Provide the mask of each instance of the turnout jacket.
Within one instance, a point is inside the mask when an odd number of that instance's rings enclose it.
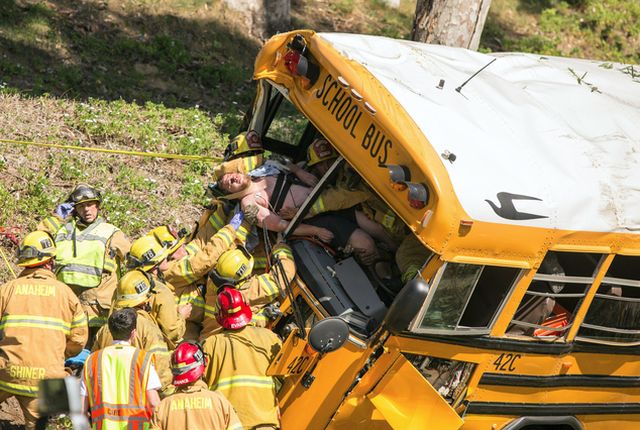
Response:
[[[168,349],[162,333],[151,315],[144,310],[136,308],[137,318],[137,323],[136,328],[137,334],[131,345],[135,347],[146,351],[153,354],[155,358],[155,367],[162,384],[162,389],[164,389],[172,383],[173,376],[171,372],[170,353]],[[113,344],[113,339],[107,325],[104,325],[98,332],[94,343],[92,347],[92,352],[105,348]]]
[[[204,381],[200,380],[184,387],[178,387],[175,393],[163,399],[155,411],[151,428],[161,430],[197,430],[201,429],[232,430],[242,430],[242,426],[238,417],[230,402],[220,393],[215,391],[210,391]]]
[[[242,294],[245,300],[252,310],[252,320],[250,324],[261,327],[266,327],[270,321],[265,311],[265,306],[275,302],[280,297],[281,291],[279,285],[284,288],[286,281],[291,282],[297,273],[291,249],[286,244],[277,244],[272,251],[272,260],[274,264],[269,271],[260,275],[254,275],[235,286]],[[210,283],[206,292],[203,327],[200,339],[202,340],[221,329],[216,319],[217,309],[217,287]]]
[[[169,288],[173,288],[176,297],[176,301],[179,306],[189,303],[193,305],[191,316],[186,320],[198,325],[202,324],[204,313],[206,282],[206,277],[209,271],[215,268],[217,261],[221,254],[232,248],[236,237],[236,231],[228,224],[211,236],[202,249],[194,241],[186,245],[188,255],[179,260],[169,260],[168,269],[163,272],[163,276]]]
[[[87,319],[78,299],[65,283],[57,281],[51,271],[40,268],[26,268],[18,278],[3,285],[0,289],[0,328],[4,334],[0,342],[0,389],[21,396],[36,397],[39,379],[67,377],[64,367],[64,359],[77,355],[85,345],[88,335]]]
[[[209,360],[205,373],[205,381],[211,389],[217,390],[231,402],[245,428],[252,428],[259,425],[272,425],[279,428],[278,407],[275,386],[273,378],[266,375],[266,370],[281,348],[282,343],[276,334],[265,328],[250,326],[246,326],[238,331],[224,330],[208,338],[203,345],[203,349]]]

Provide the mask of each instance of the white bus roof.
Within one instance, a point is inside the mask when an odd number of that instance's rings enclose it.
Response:
[[[342,55],[363,65],[396,98],[439,154],[447,151],[456,155],[455,162],[442,160],[463,209],[475,220],[537,227],[604,232],[640,232],[640,68],[609,62],[550,57],[531,54],[484,54],[462,49],[373,36],[331,33],[319,33]],[[457,93],[456,88],[495,58],[493,63],[471,80]],[[445,81],[442,90],[438,88],[441,79]]]

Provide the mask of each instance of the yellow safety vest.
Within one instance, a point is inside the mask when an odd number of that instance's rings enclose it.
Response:
[[[149,376],[149,372],[153,359],[152,354],[129,345],[113,345],[93,353],[87,359],[84,369],[84,379],[89,400],[92,423],[92,428],[96,430],[148,430],[151,412],[146,403],[146,389]]]
[[[77,228],[75,218],[59,229],[55,237],[57,251],[56,258],[56,264],[58,268],[56,273],[57,279],[66,284],[79,286],[85,288],[94,288],[101,284],[103,271],[114,272],[116,268],[116,264],[114,258],[110,256],[104,257],[107,244],[112,235],[120,229],[106,222],[99,216],[94,222],[83,230]]]

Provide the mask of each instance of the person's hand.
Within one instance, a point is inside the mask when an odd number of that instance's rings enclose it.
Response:
[[[83,349],[79,354],[66,360],[64,364],[66,368],[67,367],[79,367],[83,366],[90,353],[91,352],[87,349]]]
[[[234,214],[229,223],[233,228],[234,230],[238,230],[244,218],[244,214],[243,211],[240,211],[235,214]]]
[[[192,310],[192,306],[191,302],[186,304],[178,307],[178,312],[182,318],[186,320],[187,319],[191,316]]]
[[[330,243],[333,239],[334,238],[334,234],[329,230],[324,228],[318,227],[315,232],[315,236],[322,241],[326,243]]]
[[[280,217],[287,220],[291,220],[295,215],[297,213],[298,209],[294,207],[284,207],[280,209],[279,213],[278,213]]]
[[[61,204],[56,207],[55,212],[58,215],[63,219],[67,218],[73,211],[74,209],[74,204],[70,202],[66,202]]]

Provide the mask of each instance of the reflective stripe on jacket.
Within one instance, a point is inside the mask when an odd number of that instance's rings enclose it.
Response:
[[[153,355],[147,352],[129,345],[112,345],[91,354],[88,358],[84,367],[84,379],[89,400],[92,428],[98,430],[126,430],[148,429],[152,411],[147,407],[146,390],[150,367],[153,362]]]
[[[245,428],[252,428],[259,425],[273,425],[279,428],[278,411],[274,381],[272,377],[266,376],[266,370],[279,351],[282,344],[280,340],[272,331],[259,327],[247,326],[237,331],[225,330],[208,338],[202,347],[209,358],[209,362],[205,374],[205,381],[210,388],[219,390],[232,404]]]
[[[103,271],[114,272],[116,268],[115,259],[105,253],[108,241],[114,233],[118,231],[117,227],[105,222],[103,218],[99,217],[86,228],[80,230],[75,219],[72,220],[59,229],[55,237],[57,252],[56,256],[57,272],[57,278],[64,283],[89,288],[97,287],[101,283]]]
[[[52,272],[42,268],[30,268],[23,271],[18,278],[3,285],[0,289],[0,329],[4,332],[0,342],[0,390],[17,395],[36,397],[39,381],[45,378],[59,378],[67,375],[64,369],[64,359],[78,354],[85,344],[88,336],[87,319],[78,299],[68,286],[56,280]]]
[[[231,404],[221,393],[208,390],[207,384],[200,380],[185,387],[180,387],[177,392],[162,400],[154,415],[153,428],[163,430],[186,430],[203,429],[242,430],[243,428],[237,415]]]

